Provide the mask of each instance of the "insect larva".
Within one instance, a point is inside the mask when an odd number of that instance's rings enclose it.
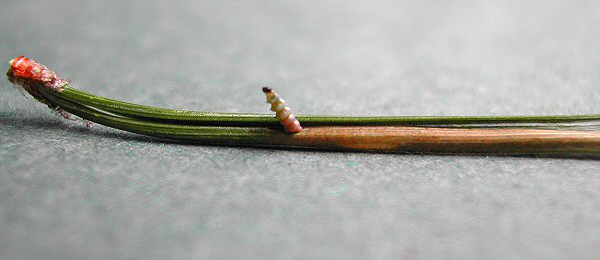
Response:
[[[262,91],[266,94],[267,102],[271,104],[271,110],[276,112],[276,116],[284,127],[284,131],[288,133],[299,133],[302,129],[300,123],[293,114],[290,109],[282,98],[280,98],[278,94],[269,87],[263,87]]]

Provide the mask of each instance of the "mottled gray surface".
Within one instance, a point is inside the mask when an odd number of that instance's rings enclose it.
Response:
[[[417,259],[595,259],[600,253],[600,161],[591,160],[403,155],[277,150],[171,144],[98,126],[89,129],[53,115],[42,105],[20,95],[5,79],[0,92],[0,259]],[[25,53],[73,80],[76,86],[91,93],[144,104],[199,110],[267,112],[259,86],[273,84],[297,112],[321,114],[386,115],[480,115],[600,113],[600,2],[596,1],[288,1],[94,1],[0,1],[0,68],[5,71],[8,59]]]

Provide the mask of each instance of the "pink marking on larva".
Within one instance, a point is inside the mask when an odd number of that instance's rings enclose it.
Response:
[[[266,94],[267,102],[271,104],[271,110],[276,112],[276,116],[280,121],[284,128],[284,131],[288,133],[299,133],[302,129],[300,123],[293,114],[288,106],[286,105],[285,100],[281,99],[277,93],[268,87],[264,87],[262,91]]]
[[[297,133],[302,131],[302,128],[299,122],[299,121],[295,120],[293,124],[284,128],[284,130],[288,133]]]
[[[296,120],[295,116],[293,114],[289,114],[288,117],[282,120],[280,120],[281,124],[285,126],[289,126],[293,124]]]

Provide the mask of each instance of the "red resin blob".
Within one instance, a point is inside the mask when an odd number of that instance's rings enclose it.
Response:
[[[13,76],[36,81],[45,82],[52,82],[58,80],[56,74],[45,66],[33,60],[23,56],[20,56],[10,61],[11,69]]]
[[[15,58],[9,62],[10,68],[7,74],[11,82],[21,85],[30,85],[34,83],[38,83],[50,89],[57,91],[61,91],[63,87],[67,85],[70,81],[58,77],[55,72],[47,68],[46,66],[24,56],[20,56]]]

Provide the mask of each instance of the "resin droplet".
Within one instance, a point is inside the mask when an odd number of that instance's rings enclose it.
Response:
[[[35,61],[24,56],[13,58],[9,63],[10,67],[7,73],[9,80],[14,83],[21,85],[29,83],[30,84],[37,83],[44,86],[49,89],[60,92],[63,87],[67,85],[70,81],[58,77],[56,73],[45,66]]]

